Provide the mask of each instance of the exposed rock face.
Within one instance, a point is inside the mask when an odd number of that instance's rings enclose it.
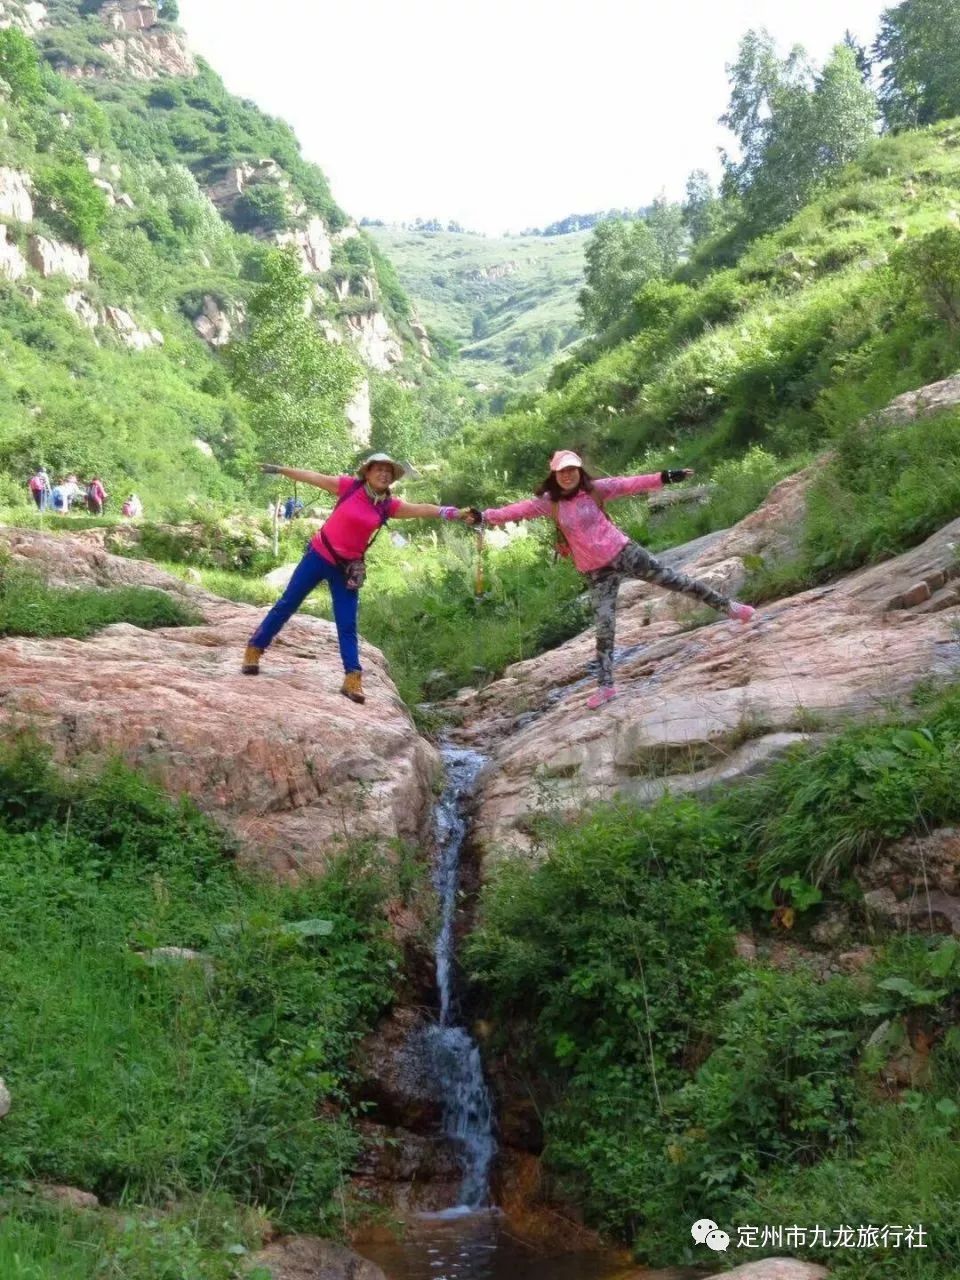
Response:
[[[418,343],[421,353],[426,360],[432,358],[432,349],[430,344],[428,331],[421,321],[416,317],[412,317],[410,321],[411,330]]]
[[[466,739],[497,743],[480,793],[477,834],[489,852],[506,845],[529,849],[528,818],[543,809],[572,814],[585,803],[621,795],[649,803],[665,790],[705,790],[753,770],[804,734],[810,723],[869,716],[879,704],[905,696],[920,678],[953,676],[960,667],[960,649],[954,633],[958,601],[953,544],[960,538],[960,521],[955,521],[913,551],[836,583],[765,607],[750,626],[721,622],[685,632],[644,603],[651,589],[643,586],[621,611],[617,638],[624,647],[616,675],[621,696],[597,714],[585,710],[594,639],[591,632],[539,658],[516,666],[467,705]],[[711,556],[723,556],[744,532],[740,525],[700,556],[699,573]]]
[[[16,560],[40,566],[52,581],[69,585],[152,585],[195,603],[205,616],[203,625],[146,632],[125,624],[110,627],[85,641],[8,639],[0,677],[0,727],[30,727],[51,744],[61,763],[116,754],[156,779],[173,794],[186,793],[236,837],[244,860],[284,876],[322,872],[336,846],[351,838],[421,838],[428,824],[437,759],[434,749],[418,736],[387,674],[382,654],[364,645],[366,704],[358,707],[339,694],[342,673],[333,625],[302,615],[287,625],[265,659],[262,674],[254,679],[239,674],[242,649],[263,611],[210,597],[145,563],[108,555],[93,540],[45,536],[26,530],[2,529],[0,540]]]
[[[107,306],[105,312],[105,322],[114,332],[122,344],[131,350],[142,351],[163,343],[163,336],[157,329],[146,332],[140,329],[131,315],[121,308]]]
[[[208,294],[203,297],[203,309],[193,322],[195,330],[211,347],[218,348],[227,344],[231,339],[235,325],[242,324],[245,314],[245,309],[242,304],[231,304],[224,309],[213,296]]]
[[[33,36],[47,25],[47,9],[44,4],[29,0],[22,2],[15,0],[3,0],[0,4],[0,29],[16,27],[28,35]]]
[[[0,166],[0,217],[10,221],[28,223],[33,220],[34,213],[30,190],[30,180],[28,175],[15,169]]]
[[[960,373],[948,378],[904,394],[893,400],[891,404],[874,416],[874,421],[881,425],[886,425],[910,422],[956,406],[960,401]]]
[[[384,373],[403,359],[401,344],[390,328],[382,312],[376,311],[359,314],[350,314],[345,317],[348,337],[352,340],[364,362],[371,368]]]
[[[365,1146],[351,1173],[351,1184],[354,1191],[374,1204],[388,1206],[398,1215],[437,1211],[456,1203],[462,1176],[456,1153],[451,1143],[434,1132],[418,1133],[399,1127],[390,1127],[360,1122]]]
[[[5,224],[0,223],[0,277],[11,282],[21,279],[27,271],[27,262],[17,246],[6,239],[8,230]]]
[[[478,269],[468,273],[468,278],[475,280],[491,281],[503,278],[512,274],[519,270],[519,264],[515,261],[510,261],[505,263]]]
[[[365,448],[370,444],[372,425],[369,380],[364,377],[354,395],[345,407],[345,415],[351,427],[351,438],[358,447]]]
[[[270,238],[280,247],[293,246],[296,250],[300,259],[302,268],[305,274],[320,274],[329,270],[332,263],[332,243],[326,226],[321,218],[314,216],[308,222],[306,227],[282,232],[274,232]]]
[[[91,301],[81,291],[73,291],[64,296],[64,305],[83,325],[92,331],[96,329],[102,322],[100,314]]]
[[[111,0],[101,10],[101,16],[108,25],[118,32],[147,30],[155,26],[158,20],[157,6],[144,0]]]
[[[39,235],[32,235],[28,242],[28,261],[45,279],[57,275],[63,275],[76,284],[89,281],[90,263],[87,253],[66,243],[51,240]]]
[[[135,79],[151,80],[164,75],[191,77],[197,75],[197,65],[182,37],[176,32],[156,28],[143,30],[104,43],[100,48],[113,59],[120,73]]]
[[[274,1280],[387,1280],[379,1267],[347,1249],[316,1237],[306,1236],[293,1236],[274,1242],[251,1259],[253,1267],[265,1268]]]

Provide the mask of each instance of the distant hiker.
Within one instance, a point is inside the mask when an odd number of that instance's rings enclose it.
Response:
[[[52,509],[60,514],[65,514],[68,509],[68,493],[65,480],[61,480],[51,488],[50,499]]]
[[[599,679],[598,689],[589,697],[587,705],[594,710],[617,695],[613,680],[613,665],[617,592],[623,578],[638,578],[695,598],[742,622],[748,622],[755,612],[751,606],[731,600],[704,583],[668,568],[637,543],[632,541],[606,517],[604,503],[686,479],[694,473],[689,468],[628,477],[593,479],[583,467],[582,459],[572,451],[558,450],[550,460],[550,472],[534,498],[482,512],[483,522],[495,525],[535,518],[551,518],[557,523],[558,554],[571,557],[577,569],[588,577],[596,618],[596,638]],[[465,513],[467,523],[476,523],[475,517]]]
[[[291,520],[301,515],[304,508],[304,502],[296,497],[290,497],[284,502],[283,513],[284,519]]]
[[[142,515],[143,508],[141,501],[136,493],[131,493],[122,505],[121,513],[124,517],[131,518],[136,518]]]
[[[359,591],[365,576],[364,554],[388,519],[440,518],[452,521],[461,518],[458,508],[404,502],[391,494],[390,485],[405,475],[405,467],[382,453],[373,453],[360,466],[356,476],[332,476],[265,463],[260,469],[264,474],[279,475],[326,490],[338,498],[332,513],[311,541],[284,592],[252,636],[243,657],[242,673],[252,675],[259,673],[261,656],[273,639],[314,588],[325,580],[330,586],[334,616],[345,677],[340,692],[356,703],[364,703],[357,626]]]
[[[77,499],[84,492],[81,488],[76,475],[71,473],[61,484],[64,500],[64,513],[69,512],[72,506]]]
[[[86,489],[86,501],[88,512],[98,516],[102,515],[107,495],[99,476],[94,476]]]
[[[43,512],[50,503],[51,485],[49,476],[45,468],[41,466],[31,477],[29,481],[29,490],[39,511]]]

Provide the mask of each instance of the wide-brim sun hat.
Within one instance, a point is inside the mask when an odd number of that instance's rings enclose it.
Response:
[[[368,468],[375,463],[382,463],[390,465],[393,470],[393,482],[397,481],[406,474],[406,467],[385,453],[373,453],[362,461],[358,468],[357,474],[359,478],[365,480]]]
[[[582,468],[583,464],[580,456],[574,452],[569,450],[559,450],[554,453],[549,464],[551,473],[567,467],[573,467]]]

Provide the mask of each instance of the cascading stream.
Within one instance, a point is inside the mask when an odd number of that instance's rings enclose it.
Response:
[[[426,1033],[427,1048],[444,1109],[444,1131],[459,1153],[463,1174],[458,1209],[478,1209],[487,1203],[489,1173],[496,1147],[490,1094],[484,1079],[479,1049],[464,1027],[457,1024],[455,980],[455,919],[460,878],[460,857],[468,828],[466,809],[486,759],[476,752],[444,746],[441,751],[446,773],[446,784],[437,805],[434,818],[437,855],[434,878],[441,909],[441,920],[435,946],[436,970],[440,1004],[439,1022]]]

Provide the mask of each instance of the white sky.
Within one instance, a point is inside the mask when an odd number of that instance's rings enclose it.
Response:
[[[820,62],[849,27],[862,42],[873,43],[883,0],[567,0],[253,0],[178,0],[190,43],[224,78],[229,89],[292,124],[307,156],[326,171],[335,198],[350,215],[397,221],[433,216],[492,234],[546,224],[570,213],[645,205],[663,188],[670,198],[681,199],[688,171],[698,166],[719,174],[717,152],[730,138],[716,122],[728,102],[725,65],[735,59],[739,38],[749,27],[767,25],[783,49],[800,42]]]

